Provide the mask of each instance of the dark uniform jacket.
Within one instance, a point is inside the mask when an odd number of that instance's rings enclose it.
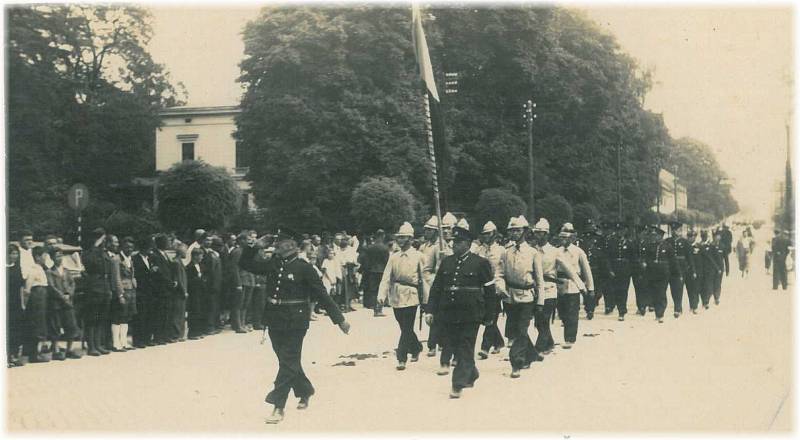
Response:
[[[774,259],[780,262],[786,259],[789,254],[789,250],[790,242],[788,239],[779,236],[772,239],[772,255]]]
[[[114,261],[105,249],[97,247],[90,251],[84,261],[84,266],[86,270],[86,288],[92,301],[97,301],[102,302],[111,300],[113,282],[112,277],[114,273]]]
[[[676,269],[677,261],[675,257],[675,253],[669,241],[665,240],[658,240],[658,241],[647,243],[643,246],[643,255],[646,266],[645,273],[645,277],[652,280],[668,280],[670,276]]]
[[[603,237],[591,236],[585,236],[580,242],[580,247],[586,254],[593,277],[596,280],[610,279],[611,268],[605,250],[605,241]]]
[[[159,250],[155,250],[149,259],[153,293],[155,297],[162,298],[169,298],[173,296],[176,291],[175,283],[177,279],[176,272],[176,265],[165,257]]]
[[[698,279],[703,276],[706,272],[706,268],[711,265],[706,255],[704,245],[698,242],[691,244],[690,251],[691,255],[690,256],[691,266]]]
[[[444,258],[438,270],[431,288],[429,300],[425,311],[434,315],[434,319],[442,323],[464,323],[487,322],[492,319],[495,309],[492,305],[496,303],[496,297],[494,283],[494,275],[489,260],[468,251],[465,255],[459,256],[451,255]]]
[[[203,258],[201,265],[205,275],[207,276],[207,281],[209,293],[218,294],[222,291],[223,283],[223,279],[222,262],[220,256],[214,251],[207,251]]]
[[[608,259],[610,268],[614,273],[617,278],[624,278],[631,276],[633,262],[635,261],[635,254],[637,251],[635,244],[622,235],[611,235],[606,242],[606,258]]]
[[[257,248],[243,248],[238,264],[240,268],[249,272],[266,276],[266,298],[263,316],[263,324],[273,330],[291,330],[308,329],[311,311],[310,302],[315,301],[324,308],[334,324],[338,324],[344,321],[344,317],[337,306],[327,293],[317,272],[308,262],[299,258],[295,255],[288,260],[276,256],[266,261],[255,259]]]
[[[199,274],[196,267],[191,261],[186,267],[187,288],[188,292],[187,310],[194,311],[198,311],[203,310],[203,306],[208,290],[208,272],[204,272],[202,265]]]
[[[377,242],[365,248],[359,255],[359,262],[361,266],[360,271],[363,273],[378,273],[382,274],[388,261],[390,252],[387,246],[381,242]]]
[[[692,246],[684,237],[672,237],[667,241],[669,241],[675,254],[677,264],[676,265],[672,274],[673,277],[691,277],[695,272],[692,256],[693,252]]]
[[[151,268],[147,265],[145,263],[141,254],[137,253],[131,257],[137,286],[137,299],[145,300],[151,298],[153,295],[153,284]],[[152,265],[152,258],[148,258],[148,264]]]

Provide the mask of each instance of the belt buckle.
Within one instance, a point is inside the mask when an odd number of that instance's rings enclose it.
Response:
[[[280,300],[272,298],[269,298],[268,300],[270,304],[277,305],[280,303]]]
[[[451,285],[449,289],[451,291],[457,291],[458,289],[458,287],[453,285]]]

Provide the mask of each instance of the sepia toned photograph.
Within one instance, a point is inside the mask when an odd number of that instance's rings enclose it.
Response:
[[[316,2],[277,2],[4,3],[5,335],[7,349],[5,436],[201,436],[524,436],[529,437],[794,435],[795,220],[794,165],[795,4],[766,3],[368,1]]]

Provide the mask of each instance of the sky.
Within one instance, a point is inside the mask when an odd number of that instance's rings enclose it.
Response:
[[[718,4],[704,7],[650,5],[631,7],[592,4],[587,6],[569,5],[570,9],[582,10],[603,29],[615,36],[622,49],[654,74],[654,86],[646,98],[645,107],[662,115],[673,138],[688,136],[704,142],[712,147],[722,168],[732,180],[732,191],[744,214],[756,218],[768,218],[776,197],[775,186],[783,177],[786,157],[786,123],[792,119],[794,63],[793,11],[787,6],[748,7]],[[149,47],[156,61],[165,64],[173,80],[182,82],[188,91],[188,106],[236,105],[243,91],[236,81],[244,48],[240,34],[245,24],[259,14],[256,4],[220,7],[207,5],[152,5],[154,36]]]

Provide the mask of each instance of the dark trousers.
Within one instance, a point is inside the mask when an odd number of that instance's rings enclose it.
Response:
[[[239,310],[239,320],[242,325],[247,324],[248,311],[250,310],[252,303],[253,294],[254,290],[254,286],[243,286],[243,294],[242,299],[241,306]]]
[[[632,278],[635,294],[637,308],[640,312],[645,311],[647,307],[652,305],[648,290],[647,283],[643,275],[633,275]]]
[[[721,287],[723,276],[722,274],[719,274],[714,277],[714,281],[713,288],[712,292],[715,299],[715,302],[719,303],[721,292]]]
[[[671,276],[669,280],[669,285],[675,313],[682,313],[682,305],[684,285],[684,281],[682,276],[679,275],[675,276]]]
[[[246,309],[245,300],[249,300],[252,294],[252,286],[243,286],[241,290],[235,288],[232,292],[230,315],[231,323],[231,328],[234,330],[240,330],[244,328],[245,323],[244,319],[246,316]]]
[[[686,289],[690,307],[693,311],[698,308],[700,297],[700,293],[702,289],[702,282],[703,284],[702,276],[698,276],[697,278],[692,277],[691,274],[686,277],[685,281]]]
[[[219,323],[220,315],[221,291],[215,291],[212,289],[209,293],[207,301],[207,316],[206,318],[208,331],[215,331]],[[262,309],[263,312],[263,306]]]
[[[434,350],[438,346],[440,349],[440,365],[445,366],[449,366],[451,361],[453,358],[453,353],[451,348],[446,345],[446,338],[444,332],[444,324],[434,319],[433,325],[430,328],[427,344],[428,350]]]
[[[606,296],[607,300],[609,295],[611,296],[610,301],[606,302],[606,310],[608,311],[613,310],[615,305],[620,316],[625,316],[627,309],[628,294],[631,278],[629,273],[616,273],[614,278],[610,282],[610,290],[611,294]],[[609,303],[611,307],[609,310]]]
[[[730,264],[729,259],[729,252],[724,252],[723,255],[724,266],[724,270],[725,276],[729,275]]]
[[[773,260],[773,290],[777,290],[780,284],[783,290],[787,290],[788,283],[788,279],[786,267],[786,257],[775,257]]]
[[[499,349],[505,346],[505,342],[503,336],[498,327],[497,322],[499,315],[499,311],[492,316],[492,324],[484,328],[480,350],[486,352],[493,348]]]
[[[279,330],[270,328],[268,332],[273,349],[278,359],[279,369],[274,384],[274,388],[266,397],[265,401],[279,408],[284,408],[290,391],[294,390],[295,397],[302,398],[309,397],[314,394],[314,388],[305,374],[301,365],[301,360],[303,341],[307,330],[303,329],[297,330]]]
[[[714,286],[716,277],[722,274],[718,274],[716,269],[706,270],[703,276],[703,280],[701,294],[701,299],[704,306],[708,306],[710,298],[714,291]]]
[[[170,337],[170,314],[172,303],[168,293],[163,293],[163,296],[156,297],[153,302],[154,308],[152,315],[153,321],[154,338],[156,342],[166,342]]]
[[[190,297],[191,306],[189,307],[187,320],[188,334],[189,337],[193,337],[204,335],[208,330],[208,310],[207,312],[208,295],[201,295],[197,298]]]
[[[131,325],[133,344],[136,346],[142,346],[151,342],[154,334],[154,321],[153,316],[155,311],[156,303],[153,297],[141,295],[137,297],[137,313],[133,317]]]
[[[655,310],[656,318],[662,318],[666,309],[667,301],[666,292],[668,283],[668,279],[658,279],[648,278],[647,281],[648,289],[651,303]]]
[[[596,307],[596,302],[597,296],[596,298],[597,293],[590,294],[587,292],[582,294],[583,301],[584,305],[584,309],[587,315],[593,314]]]
[[[252,298],[250,306],[248,310],[249,316],[248,321],[254,326],[261,326],[262,324],[263,313],[266,301],[266,286],[256,286],[252,292]]]
[[[382,277],[382,273],[376,273],[368,272],[363,275],[363,283],[364,290],[363,307],[369,309],[374,309],[377,305],[377,297],[380,283]]]
[[[506,324],[506,335],[509,339],[510,348],[509,355],[509,359],[513,369],[519,369],[531,363],[538,357],[538,353],[535,348],[529,336],[528,331],[531,321],[533,317],[535,304],[531,303],[516,303],[512,304],[506,303],[505,308],[507,317]]]
[[[580,303],[580,294],[563,294],[558,299],[560,309],[559,314],[560,318],[564,324],[564,338],[565,342],[574,343],[576,342],[578,323],[578,319]]]
[[[23,350],[25,354],[31,357],[38,355],[38,344],[47,339],[47,287],[41,287],[37,286],[32,288],[25,308],[26,334]]]
[[[173,297],[170,302],[168,335],[169,339],[180,339],[184,337],[186,322],[185,323],[186,309],[186,301],[185,297],[182,296],[178,297]]]
[[[6,335],[7,341],[7,354],[9,357],[14,356],[14,357],[18,356],[20,347],[25,343],[25,339],[26,331],[25,326],[27,322],[25,318],[25,312],[17,301],[14,308],[8,300],[7,305],[7,320],[6,325],[7,331]]]
[[[398,362],[406,362],[408,355],[417,356],[422,349],[422,344],[420,343],[414,330],[414,325],[418,306],[409,306],[411,307],[393,308],[394,315],[400,327],[401,334],[399,340],[396,354]]]
[[[446,346],[450,347],[457,362],[452,375],[452,387],[457,390],[473,385],[479,374],[478,370],[475,364],[474,353],[479,323],[447,323],[443,325],[446,342]]]
[[[550,327],[550,319],[556,305],[556,298],[546,299],[545,298],[544,305],[537,305],[534,312],[535,324],[538,334],[535,345],[535,349],[540,352],[551,350],[554,346],[554,339],[553,339]]]

